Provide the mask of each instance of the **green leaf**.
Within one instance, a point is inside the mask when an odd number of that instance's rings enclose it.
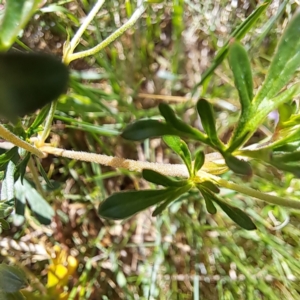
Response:
[[[42,196],[24,179],[22,185],[20,181],[17,181],[15,184],[16,197],[20,199],[24,197],[26,198],[30,206],[31,210],[35,215],[41,224],[48,225],[50,224],[52,219],[54,215],[54,210]]]
[[[16,181],[20,176],[21,183],[23,183],[23,179],[24,179],[26,173],[26,169],[29,161],[31,157],[31,153],[29,151],[25,156],[16,166],[15,176],[14,176]]]
[[[212,191],[212,192],[217,193],[221,192],[220,191],[220,190],[215,184],[210,181],[203,181],[205,182],[201,182],[200,186]]]
[[[1,228],[5,230],[9,230],[10,228],[10,226],[8,222],[4,219],[0,218],[0,224]]]
[[[231,170],[238,174],[249,176],[252,176],[252,169],[248,162],[239,159],[231,155],[227,155],[224,157],[227,165]]]
[[[36,11],[41,0],[6,0],[4,15],[2,21],[0,28],[0,51],[5,51],[9,49],[13,44],[15,40],[20,32],[26,25],[35,11]]]
[[[217,203],[228,216],[230,219],[243,228],[247,230],[252,230],[257,229],[255,225],[249,217],[240,209],[236,207],[230,205],[221,200],[213,193],[209,190],[198,185],[197,186],[198,188],[201,192],[205,200],[206,204],[207,210],[212,209],[209,202],[213,202]],[[208,202],[209,203],[209,207],[207,207]]]
[[[279,117],[279,121],[277,127],[278,128],[280,128],[284,126],[284,124],[282,123],[289,121],[289,120],[294,112],[295,114],[295,103],[294,101],[291,103],[285,103],[281,104],[278,108]]]
[[[169,177],[162,175],[162,174],[152,170],[148,169],[143,169],[142,171],[142,175],[144,179],[155,184],[161,185],[167,187],[178,187],[183,186],[187,184],[187,180],[175,180]]]
[[[159,109],[161,114],[165,119],[168,124],[172,126],[178,131],[188,135],[190,137],[194,139],[199,140],[206,143],[208,139],[207,138],[207,137],[198,130],[195,129],[178,118],[176,117],[175,113],[170,106],[164,103],[160,103],[159,105]]]
[[[18,147],[13,147],[13,148],[0,155],[0,170],[5,170],[6,168],[7,163],[12,160],[15,161],[19,160]]]
[[[198,151],[195,156],[194,165],[194,173],[193,171],[194,175],[195,175],[197,171],[199,171],[202,167],[205,161],[205,155],[203,151]]]
[[[1,265],[0,263],[0,290],[1,290],[7,293],[14,293],[27,286],[27,282],[26,275],[21,269],[14,266],[10,266],[2,263]]]
[[[11,293],[7,293],[6,295],[7,299],[8,300],[26,300],[26,299],[21,292],[17,291],[19,292]],[[1,297],[1,300],[6,300],[6,299],[2,299]]]
[[[28,129],[27,132],[28,137],[30,137],[35,133],[39,132],[40,131],[39,126],[43,123],[47,116],[49,112],[50,108],[50,104],[42,108],[38,114],[33,122]]]
[[[238,91],[241,105],[243,111],[247,110],[253,98],[253,82],[251,68],[249,59],[247,53],[244,48],[240,43],[236,42],[230,46],[229,57],[229,63],[234,76],[235,85]]]
[[[10,161],[7,166],[5,173],[5,178],[3,182],[2,181],[1,198],[4,199],[9,200],[14,199],[14,184],[15,180],[14,179],[15,165],[13,161]]]
[[[161,190],[152,190],[134,191],[130,191],[115,193],[102,202],[99,207],[98,212],[100,216],[104,218],[117,220],[127,218],[139,212],[163,201],[168,197],[173,188],[169,188]]]
[[[179,133],[173,127],[168,124],[161,122],[157,120],[141,120],[127,126],[121,135],[124,139],[138,141],[143,140],[149,138],[158,137],[166,135],[172,135],[172,134],[176,135]]]
[[[300,170],[299,161],[295,162],[290,162],[289,164],[289,161],[282,161],[278,159],[272,159],[269,163],[278,169],[284,171],[292,173],[295,177],[300,178]]]
[[[211,214],[215,214],[217,211],[217,210],[212,201],[214,200],[214,194],[206,190],[208,189],[201,187],[201,185],[199,185],[197,186],[201,193],[205,201],[207,211]]]
[[[190,175],[192,175],[192,159],[191,154],[185,142],[178,137],[176,136],[164,136],[163,139],[166,144],[175,152],[179,155],[186,165]]]
[[[185,185],[187,186],[180,188],[182,189],[173,190],[168,197],[163,203],[156,207],[157,208],[153,211],[152,216],[155,217],[158,215],[165,209],[173,202],[177,199],[182,195],[188,191],[191,187],[192,186]]]
[[[210,199],[217,203],[226,214],[237,224],[243,228],[247,230],[255,230],[256,228],[255,224],[253,222],[247,214],[246,214],[240,209],[236,207],[230,205],[222,201],[218,198],[216,196]]]
[[[300,160],[300,151],[294,151],[296,152],[286,153],[280,153],[282,152],[277,153],[273,153],[272,160],[285,163],[294,162],[299,162]]]
[[[33,112],[54,100],[59,96],[66,91],[69,77],[68,69],[65,65],[55,58],[51,56],[43,54],[35,54],[31,53],[27,54],[19,53],[8,53],[0,55],[0,90],[1,94],[0,103],[0,111],[2,116],[14,122],[18,116],[22,116]]]
[[[38,159],[35,159],[36,165],[40,173],[48,186],[48,187],[53,188],[53,186],[48,177],[43,167]]]
[[[240,117],[238,125],[231,139],[230,144],[227,150],[228,152],[232,152],[244,144],[251,136],[263,122],[264,120],[270,112],[278,108],[278,106],[286,102],[291,101],[293,97],[295,97],[300,94],[300,84],[294,84],[294,85],[283,91],[276,97],[272,99],[261,102],[257,107],[252,101],[252,106],[247,116]]]
[[[199,116],[200,116],[203,128],[207,135],[214,145],[221,148],[222,150],[222,144],[219,139],[217,134],[216,127],[215,122],[216,124],[214,113],[212,106],[208,101],[204,99],[200,99],[197,103],[197,109]]]
[[[223,47],[219,50],[214,59],[210,67],[203,73],[201,77],[201,81],[197,84],[194,86],[192,94],[193,94],[199,86],[203,84],[205,80],[209,78],[213,73],[214,71],[222,62],[227,56],[229,49],[230,42],[231,42],[233,38],[238,41],[242,39],[246,34],[250,30],[251,30],[258,19],[261,15],[267,8],[271,2],[271,0],[269,0],[258,6],[252,13],[252,14],[247,17],[245,21],[240,24],[233,32]]]
[[[299,52],[300,44],[300,14],[298,11],[288,25],[282,37],[281,38],[274,56],[266,78],[261,88],[256,96],[254,101],[258,104],[264,101],[274,98],[278,93],[291,79],[295,72],[300,66],[300,50]]]

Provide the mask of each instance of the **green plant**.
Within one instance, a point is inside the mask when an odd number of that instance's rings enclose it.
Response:
[[[238,29],[234,31],[230,39],[219,52],[213,65],[204,75],[202,81],[210,76],[216,67],[229,53],[229,63],[233,73],[235,85],[238,91],[241,108],[240,117],[229,143],[225,144],[218,137],[212,105],[206,99],[199,99],[196,107],[201,120],[204,132],[194,128],[179,119],[169,105],[163,103],[158,106],[165,121],[151,120],[142,120],[128,126],[121,135],[126,139],[135,140],[163,136],[167,145],[181,157],[186,166],[148,164],[92,154],[70,152],[44,144],[49,133],[56,106],[56,101],[52,102],[50,109],[45,107],[26,131],[17,120],[17,116],[31,112],[56,98],[63,90],[68,80],[66,68],[57,63],[45,76],[42,72],[54,64],[50,58],[36,55],[3,54],[2,65],[10,72],[5,59],[11,56],[20,60],[16,66],[24,66],[31,59],[36,62],[41,59],[40,67],[32,71],[30,80],[24,82],[28,92],[24,93],[27,106],[22,107],[18,106],[24,99],[20,96],[9,97],[12,89],[21,89],[13,78],[8,77],[6,84],[2,89],[7,97],[2,97],[3,114],[16,124],[10,131],[1,126],[0,134],[15,145],[28,151],[19,156],[16,147],[3,154],[1,167],[4,171],[4,184],[7,188],[2,191],[3,211],[8,208],[13,198],[13,182],[20,177],[23,180],[26,165],[31,161],[31,153],[43,158],[42,151],[80,160],[92,161],[116,167],[125,167],[130,170],[141,171],[144,178],[149,181],[166,187],[165,189],[116,193],[104,201],[99,208],[99,213],[102,217],[117,219],[126,218],[152,205],[159,204],[153,215],[157,215],[173,201],[192,188],[198,188],[204,199],[209,213],[216,213],[215,203],[221,207],[236,223],[247,229],[254,229],[255,225],[243,211],[222,200],[216,195],[219,191],[218,186],[229,188],[271,203],[296,208],[300,207],[298,200],[288,200],[275,196],[265,194],[245,186],[241,186],[225,180],[218,176],[230,169],[236,173],[250,178],[252,174],[250,162],[253,158],[263,164],[270,164],[281,170],[292,172],[295,176],[299,174],[297,145],[299,129],[297,124],[298,116],[292,101],[293,97],[299,94],[299,84],[294,84],[286,89],[282,90],[291,79],[299,65],[298,40],[298,26],[300,22],[299,13],[291,21],[280,42],[263,85],[254,96],[252,74],[249,60],[243,46],[238,42],[252,26],[270,2],[266,1],[263,5],[259,6]],[[87,27],[103,4],[103,1],[98,1],[72,39],[65,43],[63,61],[66,65],[73,60],[95,54],[133,25],[146,8],[141,4],[128,22],[103,42],[89,50],[73,53]],[[275,109],[279,109],[280,119],[272,136],[254,145],[243,147],[266,118],[269,113]],[[191,154],[184,139],[197,141],[207,145],[217,151],[214,155],[205,155],[201,152]],[[1,31],[10,33],[3,36],[2,44],[7,48],[17,35],[11,29],[10,23],[3,21]],[[38,88],[33,79],[40,75],[45,79],[45,90],[52,93],[41,102],[39,96]],[[8,1],[4,19],[20,19],[20,14],[12,14],[11,2]],[[59,82],[49,80],[53,74],[59,74],[60,78]],[[183,180],[175,180],[165,176],[187,177]],[[24,74],[17,68],[13,71],[23,78]],[[34,141],[35,147],[24,141]],[[7,227],[6,221],[2,219],[3,224]],[[12,101],[15,106],[8,106]],[[32,14],[32,10],[26,14]]]

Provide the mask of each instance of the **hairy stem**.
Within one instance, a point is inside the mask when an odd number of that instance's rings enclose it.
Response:
[[[145,10],[145,8],[142,3],[136,10],[128,21],[107,38],[103,41],[94,47],[90,49],[83,51],[75,53],[74,54],[70,52],[68,53],[66,58],[65,61],[67,64],[74,60],[96,54],[97,53],[106,47],[120,36],[127,30],[133,26],[141,16]]]
[[[241,185],[236,184],[230,181],[225,180],[217,176],[200,171],[196,174],[200,177],[204,177],[209,180],[214,181],[217,185],[236,191],[247,195],[266,202],[277,205],[284,206],[297,209],[300,209],[300,201],[288,199],[263,193],[248,187]]]
[[[3,125],[0,124],[0,136],[6,140],[10,142],[16,146],[24,149],[29,152],[30,152],[40,158],[43,158],[44,156],[43,152],[42,152],[38,149],[30,144],[24,141],[15,135],[10,131],[6,129]]]
[[[128,170],[140,172],[144,169],[150,169],[167,176],[181,177],[188,178],[189,174],[185,165],[181,164],[165,164],[145,162],[132,160],[93,153],[72,151],[48,146],[44,146],[39,149],[47,153],[55,155],[77,160],[97,163],[116,168],[124,168]],[[204,166],[197,174],[201,180],[208,180],[212,181],[218,185],[244,194],[272,204],[285,206],[291,208],[300,209],[300,201],[283,198],[263,193],[253,189],[233,183],[207,172],[211,172],[209,165],[208,168]],[[212,162],[208,161],[208,164]]]
[[[104,4],[105,0],[98,0],[94,7],[92,9],[86,17],[82,24],[70,42],[68,50],[69,53],[72,54],[76,47],[79,43],[80,39],[84,32],[92,21],[102,6]]]

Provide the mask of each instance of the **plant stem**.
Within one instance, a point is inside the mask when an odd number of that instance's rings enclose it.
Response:
[[[44,146],[39,149],[45,152],[51,154],[77,160],[97,163],[116,168],[124,168],[131,171],[141,172],[144,169],[150,169],[160,173],[166,176],[182,177],[186,178],[190,177],[188,171],[185,165],[181,164],[165,164],[145,162],[132,160],[93,153],[72,151],[48,146]],[[205,167],[196,174],[200,179],[213,181],[220,186],[233,190],[272,204],[284,206],[297,209],[300,209],[300,201],[287,199],[263,193],[256,190],[227,181],[219,177],[209,173],[211,168],[207,168],[207,172],[204,172]]]
[[[82,58],[88,56],[93,55],[100,51],[106,47],[124,33],[125,31],[133,26],[143,13],[145,11],[145,7],[142,3],[136,10],[128,21],[107,38],[103,41],[94,47],[90,49],[83,51],[75,53],[68,52],[66,55],[65,62],[67,64],[76,59]]]
[[[87,28],[98,12],[102,6],[104,4],[105,0],[98,0],[94,7],[92,9],[86,17],[82,24],[70,42],[66,49],[66,53],[64,53],[64,58],[63,60],[67,65],[71,60],[68,59],[71,54],[72,56],[73,52],[79,43],[80,39],[84,32]]]
[[[292,208],[299,209],[300,209],[300,201],[288,199],[284,199],[284,198],[263,193],[248,187],[236,184],[230,181],[225,180],[217,176],[200,171],[199,171],[197,175],[201,178],[201,174],[204,177],[213,181],[217,184],[221,186],[247,195],[266,202],[273,204]]]
[[[131,171],[141,172],[144,169],[150,169],[168,176],[183,177],[189,177],[188,171],[185,165],[181,164],[166,164],[154,163],[138,161],[117,157],[110,156],[99,154],[85,152],[81,152],[66,150],[49,146],[41,146],[40,150],[46,153],[53,154],[57,156],[61,156],[67,158],[83,161],[98,163],[102,165],[108,166],[116,168],[124,168]]]
[[[0,124],[0,136],[6,140],[19,147],[24,149],[29,152],[30,152],[40,158],[43,158],[44,156],[43,152],[42,152],[38,149],[30,144],[24,141],[15,135],[10,131],[6,129],[3,125]]]
[[[32,157],[30,157],[28,164],[28,166],[32,175],[32,178],[38,192],[39,193],[45,198],[46,196],[39,179],[39,175],[35,165]]]
[[[45,122],[44,128],[41,134],[38,143],[37,141],[37,145],[38,147],[42,146],[49,135],[49,134],[51,130],[52,123],[54,116],[57,104],[57,101],[53,101],[51,104],[49,112],[47,115]]]

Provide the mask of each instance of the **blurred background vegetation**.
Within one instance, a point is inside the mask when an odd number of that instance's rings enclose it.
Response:
[[[300,217],[299,212],[265,204],[223,188],[220,193],[249,214],[259,229],[251,232],[238,228],[222,211],[213,216],[208,214],[198,193],[191,192],[175,203],[159,217],[153,218],[149,209],[123,222],[115,222],[99,219],[96,209],[104,198],[116,191],[152,187],[136,174],[88,163],[50,156],[40,162],[52,182],[51,190],[42,179],[45,197],[57,212],[50,226],[40,226],[34,217],[28,214],[24,224],[13,218],[14,225],[11,230],[2,232],[0,262],[14,262],[23,267],[30,279],[31,300],[35,294],[40,299],[47,299],[45,285],[52,291],[51,299],[213,299],[300,299],[300,268],[299,255]],[[184,120],[195,126],[200,126],[194,106],[200,95],[215,105],[220,138],[227,142],[238,116],[239,102],[227,60],[220,66],[208,83],[192,96],[191,91],[211,62],[216,52],[226,41],[231,33],[262,1],[247,0],[237,1],[166,0],[149,6],[135,26],[102,52],[92,57],[71,63],[72,77],[70,92],[59,102],[50,138],[61,148],[100,153],[134,159],[177,164],[178,158],[158,139],[137,143],[125,141],[118,136],[128,123],[140,118],[159,117],[158,104],[163,101],[169,102]],[[91,9],[95,1],[66,1],[47,1],[33,18],[14,48],[36,50],[61,56],[64,42],[75,32],[82,20]],[[281,34],[299,2],[274,0],[243,42],[249,52],[253,68],[255,89],[259,87]],[[78,51],[94,46],[122,25],[135,9],[136,3],[131,0],[112,0],[106,2],[84,35]],[[298,196],[300,183],[289,174],[261,166],[250,181],[228,172],[223,176],[266,192],[274,193],[283,197]],[[272,120],[268,120],[252,138],[252,142],[268,134],[273,127]],[[67,268],[68,281],[51,279],[51,272],[60,276],[59,266]],[[188,144],[191,150],[199,149],[201,144]],[[212,150],[203,148],[206,153]]]

